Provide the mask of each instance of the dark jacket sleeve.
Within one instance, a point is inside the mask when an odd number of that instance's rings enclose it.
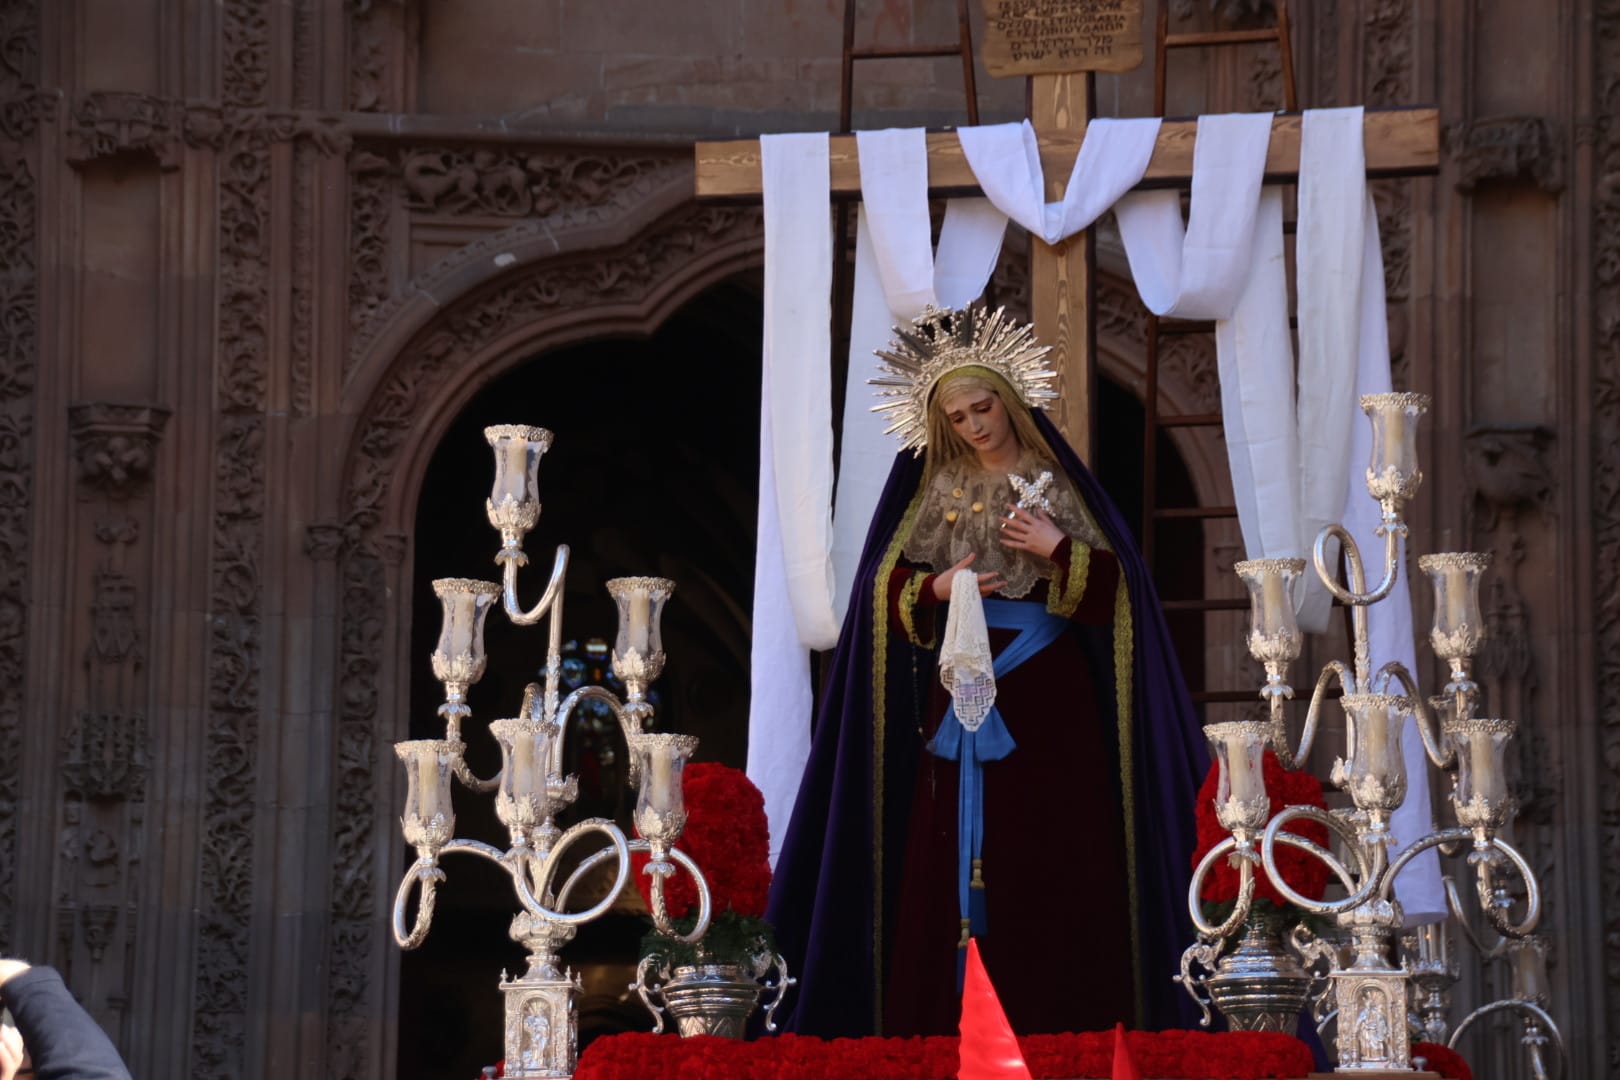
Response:
[[[130,1080],[130,1074],[107,1035],[74,999],[58,973],[50,967],[34,967],[10,979],[0,990],[0,997],[11,1012],[29,1054],[38,1080]]]

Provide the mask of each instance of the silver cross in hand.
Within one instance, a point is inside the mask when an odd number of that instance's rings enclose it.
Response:
[[[1054,478],[1051,471],[1042,471],[1033,482],[1027,480],[1016,474],[1008,473],[1008,478],[1018,495],[1016,507],[1029,511],[1039,508],[1049,514],[1053,513],[1053,508],[1045,493],[1050,487]]]

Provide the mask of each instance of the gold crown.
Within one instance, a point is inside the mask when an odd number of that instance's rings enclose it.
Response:
[[[869,380],[882,400],[872,411],[888,413],[893,422],[884,434],[898,434],[906,448],[918,454],[927,442],[927,411],[934,388],[945,374],[970,366],[986,367],[1002,376],[1028,408],[1040,407],[1059,398],[1052,385],[1058,374],[1045,362],[1052,347],[1035,343],[1033,325],[1016,323],[1001,307],[988,315],[979,306],[957,310],[928,308],[907,327],[894,327],[896,339],[878,353],[881,374]]]

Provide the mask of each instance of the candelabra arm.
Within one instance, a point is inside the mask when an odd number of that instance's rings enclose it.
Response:
[[[1273,747],[1278,754],[1280,763],[1286,768],[1294,769],[1307,760],[1313,745],[1322,706],[1330,682],[1336,678],[1345,693],[1355,693],[1353,678],[1345,664],[1338,660],[1332,660],[1322,668],[1312,694],[1297,750],[1290,752],[1283,744],[1283,731],[1279,728],[1277,732],[1278,737]]]
[[[455,839],[446,843],[440,850],[440,856],[448,854],[468,854],[480,856],[503,867],[507,866],[507,855],[492,845],[479,841],[463,839]]]
[[[393,931],[396,942],[403,950],[413,950],[421,945],[429,933],[436,903],[436,885],[446,878],[433,857],[423,856],[406,872],[396,896],[393,912]],[[409,933],[405,928],[405,915],[410,893],[415,885],[420,885],[421,895],[415,921]]]
[[[1239,892],[1232,912],[1222,924],[1216,926],[1204,921],[1201,910],[1201,896],[1204,879],[1219,857],[1238,849],[1238,842],[1229,835],[1210,850],[1195,869],[1188,891],[1188,910],[1197,932],[1206,939],[1219,940],[1230,936],[1246,919],[1250,911],[1255,885],[1252,848],[1239,851]]]
[[[455,776],[464,786],[478,793],[487,793],[496,789],[500,785],[501,775],[499,771],[487,780],[477,777],[466,763],[461,753],[457,752],[453,767]]]
[[[565,907],[573,889],[591,870],[616,854],[615,849],[604,848],[581,862],[569,876],[557,894],[556,903],[559,908]],[[626,846],[633,853],[648,853],[652,849],[648,841],[640,839],[627,839]],[[671,849],[671,857],[678,857],[677,861],[685,860],[684,865],[691,866],[692,862],[676,849]]]
[[[1470,829],[1454,828],[1439,830],[1420,839],[1401,851],[1390,863],[1383,877],[1381,897],[1387,898],[1399,873],[1417,856],[1428,849],[1443,847],[1472,839],[1473,835]]]
[[[593,700],[605,704],[610,710],[626,736],[633,733],[629,723],[627,710],[613,693],[603,687],[594,685],[584,685],[571,692],[562,702],[557,712],[557,722],[564,726],[579,703],[586,700]]]
[[[1385,682],[1390,678],[1396,679],[1413,704],[1414,718],[1428,758],[1438,768],[1443,770],[1451,768],[1455,762],[1455,750],[1442,742],[1437,732],[1438,725],[1412,674],[1401,661],[1390,661],[1380,668],[1375,682]]]
[[[1504,938],[1522,939],[1533,933],[1539,923],[1541,912],[1540,885],[1527,861],[1509,844],[1494,835],[1481,842],[1470,828],[1454,828],[1437,831],[1419,840],[1401,852],[1391,863],[1382,876],[1380,895],[1387,898],[1400,871],[1419,854],[1430,848],[1456,844],[1473,839],[1476,847],[1469,860],[1476,868],[1480,905],[1494,930]],[[1497,861],[1492,851],[1505,855],[1526,883],[1526,912],[1522,922],[1515,924],[1508,920],[1503,908],[1493,903],[1494,888],[1492,872]],[[1454,885],[1448,877],[1446,883],[1448,904],[1472,944],[1488,959],[1500,954],[1501,944],[1491,949],[1483,948],[1469,927]]]
[[[706,880],[692,859],[679,849],[669,848],[666,853],[668,858],[684,867],[693,878],[699,894],[699,918],[691,934],[681,936],[673,933],[673,925],[664,906],[661,875],[653,875],[654,881],[651,890],[654,921],[660,933],[686,944],[693,944],[706,933],[712,916],[710,892]],[[559,890],[556,903],[559,908],[564,907],[572,890],[582,878],[614,852],[610,849],[605,849],[590,856],[577,867]],[[626,845],[630,852],[646,853],[651,851],[651,845],[645,839],[627,840]]]
[[[1549,1073],[1542,1057],[1540,1043],[1532,1040],[1529,1034],[1527,1024],[1527,1033],[1522,1040],[1526,1046],[1527,1052],[1530,1058],[1532,1073],[1534,1080],[1552,1080],[1555,1074]],[[1557,1073],[1558,1078],[1562,1076],[1561,1068]],[[1562,1061],[1561,1056],[1558,1060]]]
[[[1367,593],[1365,573],[1359,549],[1352,535],[1339,523],[1327,525],[1318,535],[1313,550],[1313,559],[1318,576],[1334,596],[1347,605],[1364,607],[1384,599],[1392,589],[1398,577],[1400,536],[1405,526],[1385,528],[1385,563],[1383,579],[1377,588]],[[1341,586],[1328,566],[1327,544],[1334,537],[1340,541],[1350,573],[1350,589]]]
[[[630,875],[629,845],[622,833],[610,820],[597,818],[581,821],[563,832],[544,860],[535,887],[530,886],[525,868],[520,865],[509,865],[519,899],[530,913],[551,922],[567,926],[577,926],[591,921],[606,913],[616,901]],[[549,908],[539,899],[550,894],[551,881],[560,865],[562,852],[581,837],[591,833],[599,833],[607,837],[612,845],[610,851],[618,857],[618,865],[614,883],[596,905],[580,912],[566,913]]]
[[[616,848],[608,847],[600,850],[582,861],[569,876],[557,894],[555,902],[558,909],[565,908],[573,890],[592,870],[617,854]],[[644,848],[646,842],[627,840],[626,845],[631,852],[638,850],[638,843]]]
[[[1470,857],[1476,868],[1478,889],[1481,905],[1493,929],[1504,938],[1521,939],[1529,936],[1538,926],[1542,908],[1539,883],[1527,861],[1510,845],[1498,837],[1491,836],[1489,846],[1507,857],[1513,864],[1525,885],[1525,914],[1522,922],[1516,924],[1510,921],[1505,907],[1495,904],[1492,876],[1496,861],[1480,849],[1476,839],[1476,850]]]
[[[1347,893],[1355,893],[1357,886],[1348,867],[1344,866],[1329,850],[1298,834],[1290,832],[1282,832],[1277,835],[1277,842],[1305,851],[1322,861],[1338,879]]]
[[[1550,1080],[1564,1075],[1567,1065],[1567,1054],[1560,1030],[1550,1015],[1540,1006],[1533,1002],[1516,999],[1502,999],[1485,1004],[1467,1015],[1454,1029],[1447,1043],[1448,1048],[1455,1050],[1467,1029],[1480,1019],[1499,1012],[1510,1011],[1521,1012],[1531,1019],[1528,1026],[1535,1025],[1545,1026],[1548,1033],[1547,1037],[1557,1052],[1557,1068],[1551,1073],[1546,1072],[1544,1063],[1540,1061],[1538,1047],[1530,1045],[1533,1071],[1538,1080]]]
[[[1486,947],[1473,928],[1452,877],[1448,874],[1442,878],[1449,910],[1470,946],[1480,955],[1482,961],[1487,962],[1497,959],[1504,954],[1508,942],[1507,938],[1499,937],[1494,945]]]
[[[1338,914],[1362,905],[1377,893],[1384,859],[1382,845],[1373,845],[1373,859],[1369,865],[1360,839],[1348,824],[1328,812],[1312,806],[1297,805],[1286,807],[1270,821],[1261,839],[1261,859],[1272,885],[1285,900],[1304,910],[1319,914]],[[1355,880],[1362,884],[1348,896],[1338,901],[1320,901],[1307,898],[1291,888],[1278,870],[1275,859],[1275,845],[1281,843],[1308,851],[1326,864],[1343,883],[1351,880],[1350,871],[1327,850],[1302,837],[1282,832],[1282,827],[1290,821],[1302,818],[1319,821],[1346,840],[1345,848],[1354,855],[1356,864]]]
[[[684,935],[676,934],[666,909],[663,893],[664,875],[654,874],[650,890],[652,901],[651,905],[655,928],[663,935],[684,944],[694,944],[706,934],[712,915],[712,901],[710,891],[706,880],[697,866],[686,854],[672,847],[667,853],[668,858],[681,865],[691,875],[698,893],[699,908],[698,917],[692,931]]]
[[[524,612],[519,603],[517,593],[517,575],[520,562],[517,558],[508,557],[505,548],[495,559],[503,565],[503,605],[508,618],[516,625],[528,626],[537,623],[555,605],[559,607],[569,559],[568,545],[559,545],[556,551],[552,573],[541,598],[532,609]],[[560,631],[560,619],[554,619],[552,638],[557,638]]]

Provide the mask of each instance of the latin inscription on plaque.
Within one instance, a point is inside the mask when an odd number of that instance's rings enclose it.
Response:
[[[991,76],[1015,76],[1086,71],[1122,72],[1137,67],[1143,59],[1142,0],[982,0],[986,16],[986,33],[981,55]]]

